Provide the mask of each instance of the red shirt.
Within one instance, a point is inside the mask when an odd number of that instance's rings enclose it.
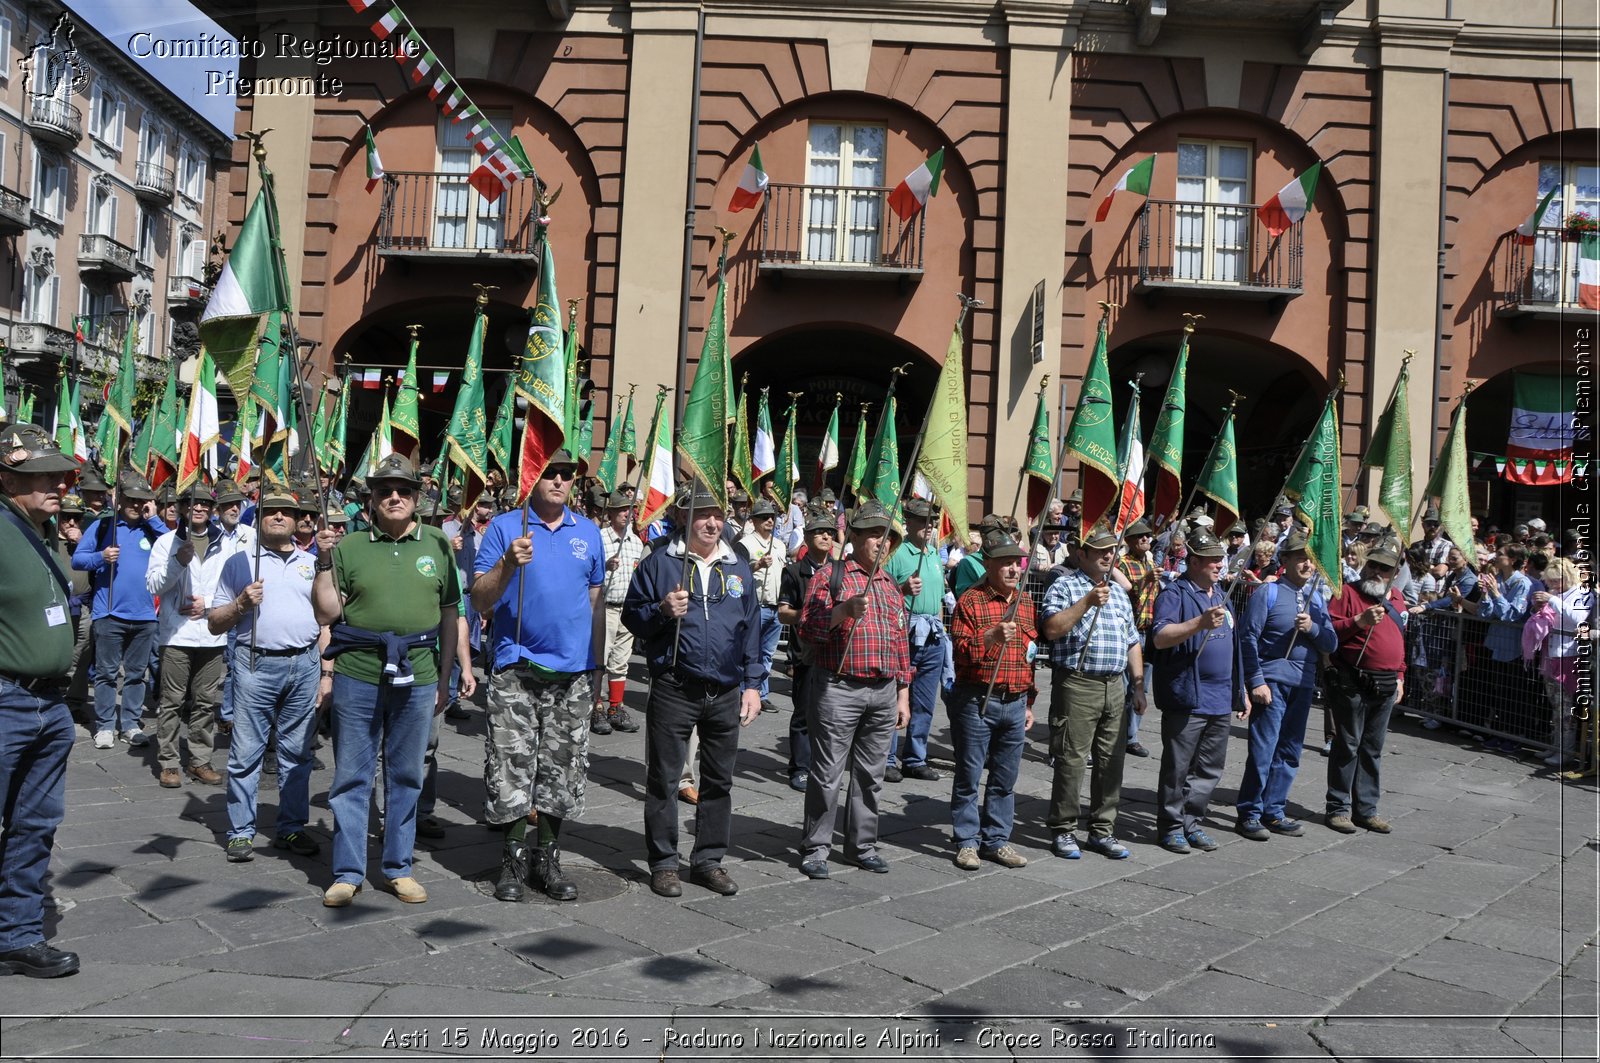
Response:
[[[1035,607],[1030,595],[1018,591],[1012,593],[1021,595],[1013,619],[1018,627],[1018,634],[997,650],[986,641],[985,634],[994,625],[1003,622],[1011,600],[997,592],[986,580],[963,593],[955,608],[951,628],[957,682],[987,687],[993,675],[996,692],[1011,696],[1035,692],[1034,669],[1026,654],[1028,643],[1038,641]],[[994,670],[998,658],[999,670]]]
[[[1354,667],[1359,657],[1362,670],[1400,673],[1405,667],[1404,632],[1387,613],[1373,628],[1363,628],[1356,623],[1354,618],[1368,608],[1379,603],[1360,593],[1354,585],[1346,583],[1338,596],[1330,602],[1328,611],[1339,645],[1333,657],[1344,663]],[[1405,614],[1406,604],[1400,591],[1391,587],[1389,602],[1401,615]]]
[[[818,568],[807,586],[799,633],[801,638],[815,647],[814,665],[833,673],[860,679],[895,679],[899,685],[910,685],[913,673],[910,665],[906,608],[899,588],[881,567],[870,575],[853,558],[838,562],[845,565],[838,602],[831,594],[831,565],[825,564]],[[836,627],[829,627],[833,608],[839,603],[864,592],[868,595],[866,614],[858,620],[847,619]]]

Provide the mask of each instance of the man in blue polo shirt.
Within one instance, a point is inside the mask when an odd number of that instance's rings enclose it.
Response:
[[[605,678],[598,670],[605,646],[604,610],[599,600],[606,573],[604,544],[597,526],[565,506],[576,474],[576,460],[564,449],[553,456],[534,487],[527,508],[500,515],[489,523],[478,550],[470,601],[479,612],[493,611],[495,647],[488,697],[485,774],[487,822],[503,827],[505,842],[495,896],[502,901],[520,901],[526,879],[554,900],[574,900],[578,888],[561,870],[558,838],[564,820],[582,814],[588,761],[589,712]],[[538,810],[538,841],[531,854],[526,846],[527,816]]]

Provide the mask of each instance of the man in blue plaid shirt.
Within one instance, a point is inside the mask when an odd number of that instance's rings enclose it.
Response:
[[[1084,760],[1093,747],[1094,763],[1091,773],[1089,824],[1084,846],[1111,859],[1125,859],[1131,854],[1114,836],[1127,740],[1125,705],[1142,714],[1146,709],[1141,638],[1128,594],[1108,578],[1115,559],[1117,538],[1104,523],[1097,523],[1077,548],[1077,566],[1050,586],[1040,610],[1040,636],[1054,642],[1051,708],[1051,740],[1054,774],[1047,826],[1053,835],[1052,852],[1067,860],[1081,857],[1076,837]],[[1130,699],[1128,677],[1133,677]]]

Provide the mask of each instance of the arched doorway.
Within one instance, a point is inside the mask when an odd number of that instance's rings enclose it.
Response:
[[[1235,424],[1240,504],[1247,520],[1265,515],[1284,482],[1326,399],[1327,385],[1303,358],[1274,345],[1218,334],[1198,332],[1191,341],[1186,380],[1183,476],[1186,493],[1203,464],[1230,400],[1229,389],[1241,393]],[[1142,371],[1140,416],[1148,448],[1178,351],[1181,333],[1151,335],[1122,345],[1110,354],[1109,360],[1118,425],[1124,424],[1132,392],[1127,383]]]

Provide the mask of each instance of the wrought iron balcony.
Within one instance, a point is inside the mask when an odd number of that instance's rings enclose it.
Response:
[[[1540,227],[1536,232],[1534,244],[1519,244],[1514,234],[1503,238],[1490,263],[1497,297],[1496,317],[1558,317],[1594,312],[1593,308],[1579,306],[1578,295],[1581,242],[1577,233],[1570,234],[1562,227]]]
[[[175,310],[200,311],[209,299],[211,288],[198,278],[181,275],[174,275],[169,278],[167,296],[169,307]]]
[[[378,233],[378,250],[381,257],[446,260],[500,261],[526,265],[535,261],[536,182],[526,179],[517,181],[491,204],[470,184],[466,173],[393,172],[385,175]]]
[[[1140,215],[1137,292],[1152,297],[1162,292],[1202,292],[1209,296],[1280,303],[1303,292],[1303,224],[1297,223],[1274,238],[1258,218],[1256,204],[1200,203],[1147,199]]]
[[[93,273],[124,280],[132,278],[136,272],[136,260],[134,251],[107,236],[99,234],[81,234],[78,261],[80,273]]]
[[[28,197],[0,186],[0,236],[13,235],[25,232],[29,229],[31,222]]]
[[[36,136],[62,146],[75,146],[81,141],[83,132],[81,111],[75,106],[53,97],[34,97],[29,105],[27,123],[31,132]]]
[[[919,211],[908,223],[901,220],[887,205],[890,188],[774,183],[769,185],[760,223],[759,269],[782,275],[893,279],[903,284],[921,280],[926,211]]]
[[[135,194],[142,198],[166,203],[171,200],[174,192],[175,184],[174,172],[153,162],[138,162],[134,185]]]

